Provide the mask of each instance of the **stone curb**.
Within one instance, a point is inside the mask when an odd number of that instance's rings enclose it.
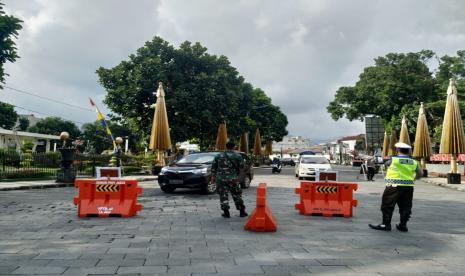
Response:
[[[57,188],[64,187],[72,187],[75,185],[72,183],[53,183],[49,184],[38,184],[24,185],[8,187],[1,187],[0,185],[0,191],[22,190],[35,189]]]
[[[74,183],[55,183],[39,184],[33,183],[33,181],[30,182],[32,183],[27,184],[23,184],[13,185],[10,187],[3,187],[1,183],[0,184],[0,191],[25,190],[34,189],[58,188],[67,187],[74,187]],[[126,179],[134,179],[138,181],[138,182],[155,181],[158,179],[154,177],[146,178],[148,177],[129,177]],[[2,182],[5,183],[10,183],[8,182]],[[50,180],[53,181],[55,180]]]
[[[423,179],[421,179],[425,182],[438,186],[446,188],[463,192],[465,192],[465,185],[459,184],[453,184],[439,183],[434,181]]]

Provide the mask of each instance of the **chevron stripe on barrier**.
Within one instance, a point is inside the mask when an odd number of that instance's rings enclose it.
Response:
[[[317,192],[320,193],[337,193],[337,187],[333,186],[317,186],[316,189]]]
[[[96,191],[99,192],[119,192],[119,185],[115,184],[97,184],[96,187]]]
[[[106,217],[114,216],[125,217],[130,217],[136,215],[138,211],[141,211],[142,205],[137,203],[137,198],[142,192],[142,188],[138,186],[137,180],[132,180],[128,179],[124,180],[120,179],[116,180],[88,179],[75,179],[75,187],[79,189],[78,196],[74,197],[73,202],[77,207],[78,216],[82,218],[91,216]]]
[[[339,182],[313,181],[302,181],[299,188],[294,189],[296,194],[300,195],[299,203],[295,204],[295,208],[303,215],[322,215],[326,217],[337,216],[352,217],[353,213],[353,207],[357,206],[357,200],[353,199],[353,191],[356,191],[358,187],[358,183]]]

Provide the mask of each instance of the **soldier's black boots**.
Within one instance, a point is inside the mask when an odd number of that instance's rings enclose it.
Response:
[[[225,218],[230,218],[230,213],[228,209],[224,209],[223,212],[225,212],[221,215]]]
[[[241,209],[240,211],[240,215],[238,216],[243,217],[247,217],[248,215],[245,210],[246,209]]]
[[[396,224],[397,231],[398,230],[402,232],[408,232],[408,228],[407,228],[406,224],[405,224],[399,223],[401,224]]]
[[[391,225],[389,224],[381,224],[377,225],[369,224],[369,226],[371,229],[385,231],[391,231]]]

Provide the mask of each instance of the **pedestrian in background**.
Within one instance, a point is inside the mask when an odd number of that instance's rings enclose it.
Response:
[[[381,209],[382,213],[382,223],[378,225],[369,224],[369,227],[376,230],[391,231],[391,220],[396,203],[399,207],[400,223],[395,226],[400,232],[408,232],[407,223],[411,214],[414,185],[414,180],[419,178],[422,176],[423,172],[418,163],[418,162],[410,157],[410,152],[411,146],[404,143],[397,143],[395,144],[397,155],[391,157],[385,164],[388,168],[385,178],[386,187],[382,197]]]
[[[375,165],[374,158],[372,157],[368,157],[365,162],[365,163],[367,170],[367,180],[370,181],[375,181],[373,180],[375,173]]]
[[[217,186],[217,191],[220,198],[220,205],[223,212],[222,216],[226,218],[230,218],[228,194],[230,192],[236,207],[240,212],[240,217],[245,217],[249,215],[245,211],[245,206],[242,197],[242,191],[238,179],[240,169],[244,167],[243,157],[234,151],[235,145],[232,141],[226,144],[226,151],[222,152],[215,157],[212,166],[212,181],[215,181]]]

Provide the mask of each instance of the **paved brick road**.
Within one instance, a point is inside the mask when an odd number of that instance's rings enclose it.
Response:
[[[154,188],[156,183],[144,183],[145,191],[141,199],[144,209],[139,216],[127,219],[119,218],[100,219],[96,218],[78,219],[72,200],[75,193],[74,188],[57,188],[40,190],[0,191],[0,274],[86,275],[90,274],[161,275],[289,275],[323,274],[332,275],[465,275],[465,193],[447,189],[420,182],[415,192],[414,213],[409,233],[401,233],[394,231],[387,233],[368,230],[367,223],[380,221],[379,202],[383,186],[381,182],[370,183],[362,182],[355,196],[360,201],[352,219],[299,216],[294,208],[297,198],[292,189],[298,184],[290,175],[258,175],[253,183],[268,182],[268,202],[278,222],[278,232],[260,234],[243,231],[244,220],[234,212],[230,220],[221,219],[217,196],[207,196],[192,192],[178,192],[169,196]],[[255,203],[255,188],[245,191],[246,203],[250,210]],[[346,180],[356,177],[354,173],[342,172]]]

